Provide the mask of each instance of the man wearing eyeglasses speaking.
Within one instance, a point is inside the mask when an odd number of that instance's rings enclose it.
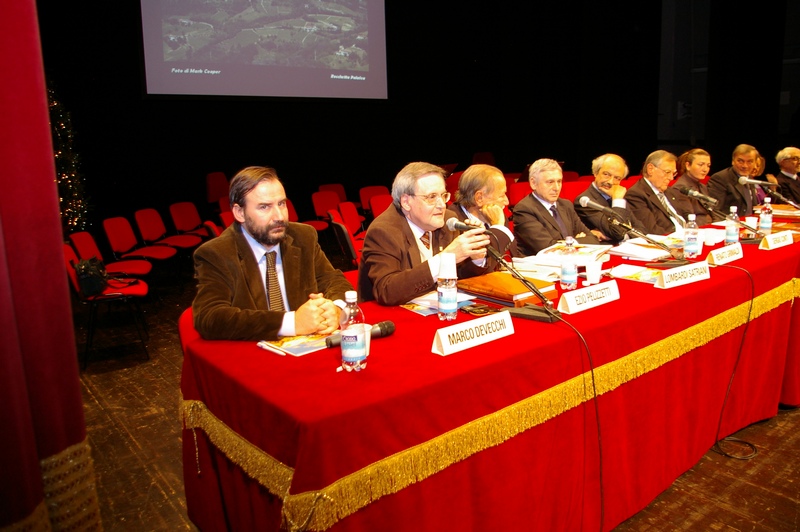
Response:
[[[449,230],[445,225],[446,219],[456,216],[446,208],[451,194],[446,191],[443,168],[422,161],[407,164],[397,175],[392,186],[393,204],[371,222],[365,236],[358,276],[359,297],[363,301],[375,300],[381,305],[399,305],[435,289],[438,279],[440,252],[455,253],[459,279],[486,273],[494,268],[494,259],[487,257],[486,247],[491,244],[494,248],[498,240],[489,236],[496,228],[487,230],[481,223],[469,221],[464,222],[477,228],[462,233],[456,230]],[[497,249],[502,254],[506,249]]]
[[[687,207],[680,205],[683,201],[669,185],[677,173],[677,159],[675,155],[665,150],[658,150],[648,155],[642,169],[642,177],[631,187],[626,196],[628,204],[634,215],[644,226],[647,233],[660,235],[681,231],[686,221],[678,212],[686,212]]]

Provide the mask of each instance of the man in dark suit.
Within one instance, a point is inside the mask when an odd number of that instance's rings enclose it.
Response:
[[[504,209],[509,203],[506,193],[507,187],[504,175],[498,168],[487,164],[474,164],[467,168],[462,174],[459,179],[455,202],[447,208],[461,221],[474,220],[485,226],[487,230],[492,229],[488,234],[492,240],[491,245],[501,253],[512,245],[515,236],[508,227]]]
[[[628,204],[634,215],[642,224],[648,234],[668,234],[681,229],[685,223],[678,213],[678,207],[682,201],[673,190],[669,189],[669,185],[676,173],[676,158],[674,154],[663,150],[658,150],[648,155],[642,170],[642,177],[631,187],[626,196]]]
[[[598,230],[603,234],[602,241],[613,245],[620,243],[628,233],[628,228],[612,223],[609,216],[601,211],[580,205],[581,197],[587,197],[593,202],[610,208],[619,215],[620,219],[640,231],[646,230],[628,208],[625,196],[628,190],[619,184],[628,174],[628,168],[624,160],[618,155],[609,153],[600,156],[592,161],[592,172],[596,180],[583,192],[576,197],[574,204],[575,211],[587,227]]]
[[[776,176],[780,189],[781,194],[788,199],[800,204],[800,184],[797,173],[800,168],[800,149],[793,147],[787,147],[778,152],[776,159],[781,171]]]
[[[740,177],[750,178],[758,155],[756,148],[746,144],[740,144],[733,151],[731,167],[727,168],[712,175],[708,182],[708,189],[711,196],[718,200],[717,209],[727,214],[732,206],[736,206],[738,216],[742,217],[752,215],[754,206],[759,204],[757,192],[754,185],[743,185],[738,182]]]
[[[203,244],[194,253],[195,268],[198,287],[192,307],[195,327],[205,339],[254,340],[273,340],[280,336],[332,333],[339,325],[340,308],[333,300],[343,300],[346,291],[353,289],[340,270],[333,268],[318,244],[316,230],[308,225],[288,222],[285,191],[273,168],[247,167],[231,179],[229,195],[235,222],[219,236]]]
[[[428,163],[416,162],[406,165],[396,176],[392,186],[393,205],[380,214],[369,226],[364,241],[358,279],[360,299],[364,301],[374,300],[383,305],[398,305],[436,289],[441,252],[454,253],[459,278],[469,277],[486,273],[493,268],[494,261],[487,257],[486,247],[491,242],[484,226],[477,222],[466,221],[477,228],[465,232],[451,231],[445,226],[446,220],[456,216],[446,206],[450,194],[446,191],[443,168]]]
[[[540,251],[555,244],[568,236],[572,236],[579,242],[587,244],[599,244],[599,231],[592,231],[583,223],[576,213],[572,203],[567,200],[559,198],[563,180],[562,169],[556,161],[551,159],[539,159],[529,167],[529,182],[533,191],[515,206],[513,213],[514,232],[519,256],[534,255]]]

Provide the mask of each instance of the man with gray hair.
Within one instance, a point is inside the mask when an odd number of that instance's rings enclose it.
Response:
[[[444,170],[436,165],[423,162],[415,162],[407,165],[396,175],[392,187],[393,204],[371,222],[365,236],[358,276],[359,298],[364,301],[374,300],[383,305],[398,305],[436,289],[441,252],[454,253],[457,266],[459,279],[487,273],[494,265],[493,259],[487,259],[487,246],[492,242],[483,224],[471,221],[464,222],[476,228],[461,233],[457,230],[450,230],[445,225],[446,220],[456,216],[446,208],[451,194],[445,188]]]
[[[619,183],[628,176],[628,168],[623,158],[613,153],[608,153],[595,158],[592,162],[592,171],[595,179],[584,192],[578,195],[574,201],[575,210],[581,219],[588,227],[601,231],[603,235],[602,242],[615,245],[624,240],[629,230],[624,227],[613,223],[607,214],[596,209],[581,206],[580,201],[582,197],[586,197],[593,202],[611,209],[618,215],[620,219],[640,231],[645,231],[644,227],[633,214],[624,198],[628,190]]]
[[[529,166],[529,183],[533,192],[518,202],[513,211],[514,234],[515,234],[518,253],[524,256],[534,255],[544,249],[564,240],[568,236],[572,236],[579,242],[587,244],[599,244],[600,231],[591,231],[581,220],[576,213],[572,202],[559,197],[562,186],[563,176],[561,166],[554,159],[539,159]]]
[[[788,199],[800,204],[800,183],[798,179],[797,173],[800,168],[800,149],[793,147],[786,147],[778,152],[776,159],[781,171],[776,176],[780,188],[781,194]]]
[[[685,212],[689,207],[680,203],[683,201],[669,185],[677,173],[677,156],[665,150],[657,150],[648,155],[642,169],[642,176],[629,190],[626,197],[630,208],[634,215],[643,225],[648,234],[667,234],[677,231],[682,231],[685,221],[678,212]]]
[[[725,213],[729,212],[730,206],[736,205],[738,217],[753,215],[753,207],[759,205],[758,192],[754,185],[740,184],[738,180],[742,177],[750,179],[753,169],[756,164],[758,153],[755,147],[745,144],[739,144],[734,150],[732,156],[732,163],[730,167],[715,173],[709,178],[708,185],[709,194],[718,200],[717,209]]]

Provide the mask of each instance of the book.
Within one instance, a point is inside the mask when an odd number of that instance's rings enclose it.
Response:
[[[258,347],[265,350],[274,352],[277,354],[288,354],[294,356],[301,356],[327,348],[325,340],[329,335],[307,335],[305,336],[296,336],[282,337],[277,340],[271,341],[264,341],[258,342]]]
[[[498,271],[471,278],[459,279],[457,283],[460,290],[486,300],[506,306],[522,307],[526,304],[541,304],[541,300],[533,293],[519,280],[515,278],[508,272]],[[558,295],[554,283],[523,276],[550,300],[555,299]]]

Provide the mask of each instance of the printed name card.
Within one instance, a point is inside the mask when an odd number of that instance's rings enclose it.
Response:
[[[655,285],[658,288],[671,288],[692,283],[710,278],[710,271],[709,264],[703,260],[703,262],[693,263],[683,266],[677,267],[662,271],[659,275]]]
[[[781,231],[783,232],[773,233],[764,237],[759,245],[759,249],[765,249],[770,250],[789,245],[793,243],[792,231]]]
[[[736,244],[724,246],[724,247],[710,251],[706,259],[709,264],[720,265],[726,264],[734,261],[743,258],[743,252],[741,243],[737,242]]]
[[[615,280],[610,281],[571,291],[564,292],[559,300],[558,309],[561,313],[572,314],[599,306],[612,301],[618,300],[620,297],[618,286]]]
[[[508,310],[497,313],[491,314],[465,322],[441,328],[435,334],[432,346],[432,352],[439,355],[445,356],[507,336],[512,335],[514,331],[512,320]]]

